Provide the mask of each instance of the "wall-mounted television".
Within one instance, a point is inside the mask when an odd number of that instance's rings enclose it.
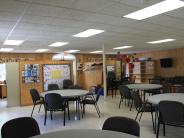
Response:
[[[164,58],[160,59],[160,66],[163,68],[168,68],[173,66],[173,63],[172,58]]]

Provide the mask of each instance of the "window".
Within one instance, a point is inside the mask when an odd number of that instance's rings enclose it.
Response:
[[[5,64],[0,64],[0,81],[2,81],[6,80],[6,68]]]

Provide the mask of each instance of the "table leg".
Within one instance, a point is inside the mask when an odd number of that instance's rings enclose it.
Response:
[[[78,118],[80,121],[80,97],[78,97],[76,103],[77,101],[77,108],[76,106],[77,110]]]

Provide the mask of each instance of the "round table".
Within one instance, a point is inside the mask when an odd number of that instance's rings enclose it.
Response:
[[[184,104],[184,93],[164,93],[166,94],[161,94],[155,95],[148,97],[148,102],[149,102],[155,105],[158,105],[160,101],[166,101],[164,100],[171,101],[175,101],[180,102]]]
[[[91,130],[85,129],[81,129],[79,130],[67,130],[54,132],[43,134],[37,136],[31,137],[34,138],[63,138],[61,137],[66,138],[76,138],[74,137],[79,138],[137,138],[136,136],[130,135],[125,133],[112,131],[102,130]]]
[[[150,84],[143,83],[139,84],[130,84],[126,85],[129,89],[134,90],[140,90],[144,92],[143,95],[144,93],[143,98],[144,102],[145,101],[145,97],[146,93],[145,95],[146,91],[144,90],[154,90],[162,88],[162,85],[158,84]]]
[[[62,90],[54,90],[48,91],[41,93],[42,96],[46,96],[44,95],[50,93],[55,93],[59,94],[63,97],[66,98],[79,97],[84,96],[90,93],[89,91],[80,89],[64,89]]]
[[[80,89],[64,89],[62,90],[54,90],[48,91],[41,93],[41,97],[42,95],[43,97],[47,94],[52,93],[56,93],[61,95],[62,97],[67,99],[68,98],[75,98],[75,97],[79,99],[76,101],[76,109],[78,116],[79,120],[80,118],[80,110],[79,103],[80,97],[87,95],[90,93],[89,91]]]
[[[156,84],[148,84],[144,83],[146,84],[142,83],[140,84],[130,84],[126,85],[129,89],[140,90],[147,90],[158,89],[162,88],[162,85]]]

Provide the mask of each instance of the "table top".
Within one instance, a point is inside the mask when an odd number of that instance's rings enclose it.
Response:
[[[78,130],[80,129],[76,130],[66,130],[54,132],[44,134],[32,137],[33,138],[62,138],[60,137],[67,138],[76,138],[74,137],[79,138],[137,138],[136,136],[130,135],[125,133],[112,131],[102,130],[104,131],[100,130],[96,130],[82,129]]]
[[[126,85],[129,89],[133,89],[144,90],[159,89],[162,88],[162,85],[158,84],[150,84],[142,83],[140,84],[130,84]]]
[[[90,93],[89,91],[80,89],[65,89],[61,90],[56,90],[48,91],[41,93],[41,97],[42,95],[44,98],[45,94],[51,93],[55,93],[59,94],[63,97],[67,97],[68,98],[73,97],[77,97],[84,96]]]
[[[184,93],[167,93],[163,94],[159,94],[151,96],[148,97],[148,102],[149,102],[156,105],[159,104],[160,101],[166,101],[164,100],[171,101],[176,101],[180,102],[184,104]]]

